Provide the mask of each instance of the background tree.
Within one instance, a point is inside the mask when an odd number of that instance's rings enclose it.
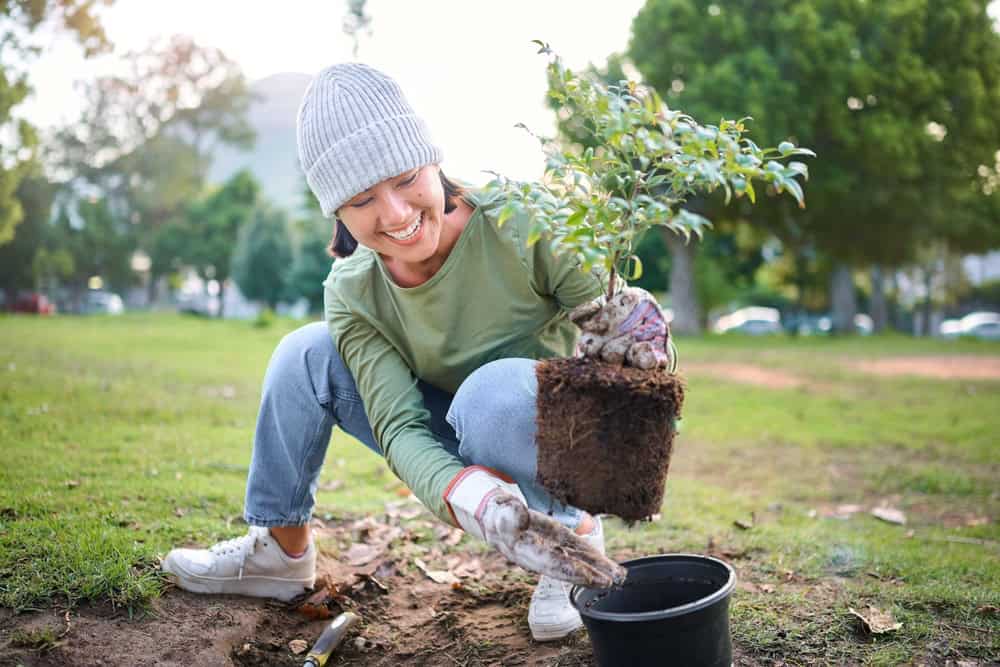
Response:
[[[255,138],[246,116],[252,98],[240,68],[217,49],[200,47],[187,37],[175,37],[164,42],[155,42],[142,52],[127,55],[133,69],[129,75],[103,78],[86,87],[87,103],[80,121],[58,134],[56,162],[67,180],[78,187],[81,182],[104,192],[136,228],[138,244],[154,258],[149,285],[151,300],[157,277],[175,269],[183,257],[169,254],[186,246],[172,237],[178,229],[160,230],[169,224],[181,224],[191,201],[202,194],[213,148],[220,143],[249,147]]]
[[[215,280],[224,285],[231,275],[230,265],[240,228],[245,224],[260,201],[260,185],[248,170],[240,170],[220,187],[207,193],[187,207],[183,215],[159,227],[153,237],[150,256],[157,275],[175,272],[185,266],[193,268],[203,281]],[[220,309],[219,316],[225,315]]]
[[[987,0],[961,0],[943,5],[925,0],[898,3],[859,3],[840,0],[784,0],[763,4],[745,0],[719,4],[710,0],[650,0],[635,18],[628,53],[648,82],[663,93],[667,102],[701,118],[750,114],[755,132],[767,143],[787,137],[814,148],[820,157],[813,168],[809,208],[803,211],[773,199],[750,219],[770,229],[793,253],[810,248],[833,259],[833,286],[845,293],[850,272],[836,267],[899,266],[914,257],[920,245],[941,234],[957,210],[975,210],[969,197],[960,197],[1000,144],[1000,40],[986,12]],[[962,236],[972,248],[987,249],[997,242],[973,231]],[[850,322],[851,313],[839,313],[838,322]]]
[[[131,267],[131,259],[136,247],[135,229],[121,216],[114,211],[114,202],[108,198],[95,196],[87,198],[67,198],[57,202],[58,213],[54,222],[46,228],[44,248],[45,252],[44,261],[36,259],[36,270],[63,273],[69,268],[68,275],[63,276],[70,289],[74,305],[78,307],[91,277],[99,276],[110,289],[121,290],[135,283],[135,275]],[[71,260],[67,265],[63,259],[68,256]]]
[[[310,312],[321,312],[323,307],[324,290],[323,283],[330,271],[332,260],[326,249],[331,236],[331,223],[323,217],[318,202],[306,184],[303,184],[303,210],[306,215],[294,224],[297,238],[293,264],[289,277],[289,290],[291,296],[304,298],[308,301]]]
[[[111,47],[95,10],[96,0],[0,0],[0,106],[0,247],[14,238],[15,228],[22,220],[24,212],[16,193],[20,182],[32,171],[31,163],[35,160],[34,149],[38,142],[35,130],[28,121],[13,118],[13,111],[32,91],[24,67],[41,50],[31,42],[31,34],[43,23],[54,23],[75,36],[83,48],[86,57],[106,51]],[[111,4],[110,0],[104,0],[103,5]]]
[[[232,274],[244,295],[250,299],[264,302],[272,309],[287,295],[289,270],[292,260],[292,251],[286,215],[281,211],[262,204],[254,210],[248,222],[241,229],[232,260]]]
[[[17,290],[35,287],[37,282],[33,262],[35,254],[43,244],[57,187],[48,180],[41,172],[40,166],[36,163],[30,163],[33,169],[19,182],[15,196],[23,211],[23,219],[17,228],[17,232],[11,242],[0,246],[0,288],[6,290],[8,302],[15,297]]]

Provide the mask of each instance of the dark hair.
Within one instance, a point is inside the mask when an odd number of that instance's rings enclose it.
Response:
[[[341,221],[335,217],[334,232],[331,240],[326,250],[330,256],[336,258],[345,258],[353,254],[357,247],[358,243]],[[443,171],[438,170],[445,197],[444,213],[451,213],[457,206],[455,199],[463,195],[465,191],[463,187],[446,177]]]

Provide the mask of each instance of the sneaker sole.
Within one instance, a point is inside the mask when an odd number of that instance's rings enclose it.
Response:
[[[171,575],[177,586],[186,591],[201,594],[229,594],[253,597],[272,598],[288,602],[314,586],[315,578],[299,580],[249,576],[238,580],[228,579],[214,579],[168,569],[165,561],[163,570]]]
[[[540,642],[557,640],[564,638],[583,626],[582,620],[579,616],[566,623],[546,625],[542,626],[533,626],[529,618],[529,626],[532,636],[535,640]]]

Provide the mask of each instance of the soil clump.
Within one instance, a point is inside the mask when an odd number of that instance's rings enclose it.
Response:
[[[538,482],[557,499],[595,514],[614,514],[628,521],[645,519],[660,511],[676,430],[675,425],[683,404],[684,386],[682,378],[663,369],[645,370],[582,358],[558,358],[540,362],[536,367],[538,383],[537,408]]]

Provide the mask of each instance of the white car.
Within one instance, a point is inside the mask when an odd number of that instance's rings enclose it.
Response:
[[[760,335],[777,334],[783,332],[780,315],[778,309],[767,307],[752,306],[737,310],[721,317],[714,323],[713,330],[717,333],[741,333],[751,335]]]
[[[959,319],[952,319],[943,321],[940,326],[940,333],[943,338],[955,338],[963,336],[973,337],[985,340],[1000,340],[1000,313],[985,311],[971,313]]]
[[[100,314],[119,315],[125,312],[124,302],[118,294],[101,290],[90,290],[84,297],[82,305],[82,314]]]

